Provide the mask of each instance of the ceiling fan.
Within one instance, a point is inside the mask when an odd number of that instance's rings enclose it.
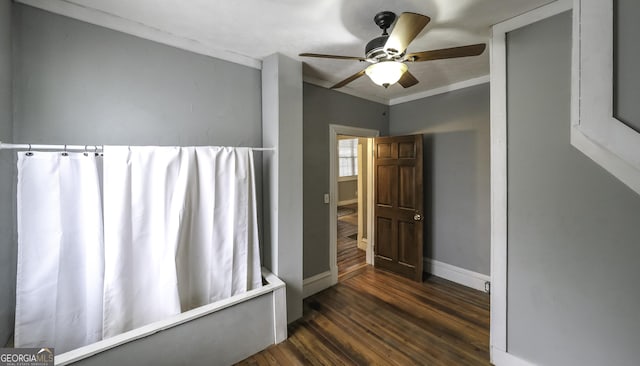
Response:
[[[386,88],[397,82],[406,89],[420,82],[408,71],[407,62],[418,62],[481,55],[487,46],[483,43],[465,46],[410,53],[406,53],[407,47],[430,21],[429,16],[408,12],[402,13],[389,35],[386,30],[393,24],[396,18],[395,13],[388,11],[381,11],[374,17],[374,21],[383,31],[382,35],[368,42],[365,48],[365,57],[343,56],[312,53],[302,53],[298,56],[346,60],[354,60],[371,63],[368,67],[332,86],[331,89],[340,88],[366,74],[370,77],[373,82]]]

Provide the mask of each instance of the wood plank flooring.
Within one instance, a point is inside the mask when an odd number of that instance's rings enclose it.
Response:
[[[339,277],[359,268],[366,266],[366,252],[357,247],[357,241],[349,237],[350,235],[357,234],[358,227],[357,226],[358,222],[357,205],[350,205],[344,207],[353,210],[353,213],[339,216],[337,222],[337,257],[338,273]]]
[[[436,277],[430,277],[420,284],[390,273],[365,267],[346,275],[339,284],[304,300],[304,314],[302,318],[289,326],[289,337],[285,342],[271,347],[239,363],[239,365],[489,365],[489,295]]]

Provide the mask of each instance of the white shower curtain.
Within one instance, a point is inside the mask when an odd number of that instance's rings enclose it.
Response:
[[[261,285],[256,209],[253,154],[249,148],[183,148],[180,195],[184,195],[184,205],[180,212],[177,265],[181,308],[184,311],[247,291]]]
[[[128,147],[104,146],[103,192],[100,191],[100,163],[94,155],[35,152],[32,157],[18,152],[18,223],[19,245],[15,342],[18,347],[40,347],[54,345],[59,353],[154,322],[190,309],[259,287],[261,283],[253,158],[251,148],[190,147]]]
[[[18,249],[15,328],[15,347],[55,347],[57,353],[64,352],[102,339],[103,232],[98,159],[93,154],[71,153],[64,157],[60,152],[37,152],[30,156],[21,151],[18,155],[18,175],[17,198]]]
[[[104,148],[105,246],[104,337],[109,337],[190,309],[261,286],[255,200],[252,152],[245,148],[192,147],[188,148],[162,147],[114,147]]]

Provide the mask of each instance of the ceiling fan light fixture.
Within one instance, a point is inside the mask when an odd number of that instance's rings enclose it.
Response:
[[[395,61],[383,61],[373,64],[366,68],[365,72],[375,84],[385,87],[385,88],[398,82],[402,76],[408,69],[404,63]]]

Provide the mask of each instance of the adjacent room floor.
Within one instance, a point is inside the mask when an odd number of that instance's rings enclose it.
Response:
[[[489,365],[489,295],[436,277],[430,277],[420,284],[372,267],[363,267],[344,276],[339,284],[304,300],[304,317],[289,326],[289,337],[285,342],[271,347],[239,363],[241,365],[336,365],[340,364],[377,365]]]
[[[337,261],[339,278],[353,271],[366,266],[366,255],[365,251],[357,247],[358,215],[357,204],[338,206],[337,217]]]

